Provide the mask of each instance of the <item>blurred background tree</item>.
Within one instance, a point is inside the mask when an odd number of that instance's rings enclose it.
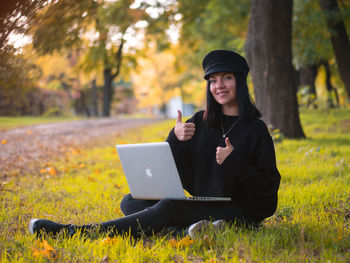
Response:
[[[336,107],[348,105],[348,74],[343,72],[349,69],[347,55],[349,51],[348,42],[350,23],[350,2],[341,0],[290,0],[278,9],[279,2],[246,0],[233,1],[215,0],[76,0],[41,1],[15,0],[2,6],[0,14],[0,54],[1,58],[0,87],[0,115],[44,114],[51,108],[59,108],[63,112],[92,116],[106,116],[122,113],[135,113],[143,108],[150,109],[142,112],[160,112],[173,96],[180,96],[184,102],[193,104],[198,108],[203,108],[205,101],[205,83],[202,77],[201,60],[206,53],[213,49],[231,49],[246,55],[249,59],[252,79],[248,78],[251,95],[264,114],[265,121],[279,129],[289,137],[303,137],[302,129],[299,121],[298,106],[313,107]],[[284,17],[277,16],[285,11],[289,10]],[[288,80],[281,80],[281,74]],[[344,44],[339,48],[339,41]]]
[[[296,138],[305,137],[300,123],[296,91],[297,89],[292,62],[292,18],[293,0],[284,1],[274,0],[275,1],[259,0],[252,0],[249,27],[246,46],[247,56],[251,70],[257,107],[262,113],[263,117],[268,124],[278,129],[288,137]]]
[[[349,35],[346,30],[344,22],[341,11],[338,4],[336,0],[320,0],[319,2],[324,14],[330,37],[332,43],[333,49],[339,72],[345,86],[348,95],[350,98],[350,46]],[[349,2],[346,3],[350,6]]]
[[[41,54],[45,54],[65,48],[71,48],[80,49],[85,42],[89,46],[85,60],[86,66],[83,66],[87,72],[93,70],[92,64],[97,67],[102,65],[104,78],[103,95],[103,116],[109,116],[113,93],[113,80],[119,75],[121,68],[123,56],[123,48],[126,41],[126,34],[131,33],[136,34],[138,28],[134,26],[137,22],[144,19],[146,15],[144,4],[137,8],[129,8],[134,1],[126,0],[112,2],[106,1],[81,0],[76,1],[63,0],[50,3],[48,7],[42,10],[38,14],[32,21],[33,43],[35,49]]]
[[[329,107],[340,106],[338,90],[331,80],[332,76],[338,81],[339,77],[331,40],[331,36],[337,34],[336,32],[327,30],[326,17],[327,16],[335,21],[344,21],[348,29],[350,25],[350,2],[346,1],[339,1],[341,12],[330,12],[326,11],[327,15],[322,10],[318,0],[294,0],[293,23],[293,61],[299,76],[298,80],[300,95],[303,94],[307,106],[317,107],[318,105],[315,81],[318,73],[325,75],[324,80],[328,97],[327,102]],[[342,53],[345,54],[350,47],[342,49]]]

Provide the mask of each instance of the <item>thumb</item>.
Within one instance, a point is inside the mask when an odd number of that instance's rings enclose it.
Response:
[[[176,123],[182,123],[182,114],[180,110],[177,110],[178,114],[177,118]]]
[[[232,146],[230,142],[228,137],[227,136],[225,140],[226,146],[227,147],[233,148],[232,147]]]

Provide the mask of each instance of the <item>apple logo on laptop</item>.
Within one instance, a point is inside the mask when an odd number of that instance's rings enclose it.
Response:
[[[147,167],[145,170],[146,173],[148,177],[152,177],[153,175],[150,167]]]

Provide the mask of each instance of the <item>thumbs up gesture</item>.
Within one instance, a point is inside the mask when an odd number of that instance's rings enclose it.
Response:
[[[228,137],[227,136],[225,140],[226,146],[227,147],[217,147],[216,156],[216,160],[219,165],[221,165],[224,161],[231,153],[234,149],[234,148],[231,144]]]
[[[174,131],[175,134],[178,140],[182,141],[186,141],[191,139],[193,137],[195,130],[195,124],[190,122],[188,123],[183,123],[182,120],[182,114],[180,110],[178,110],[178,115],[175,126]]]

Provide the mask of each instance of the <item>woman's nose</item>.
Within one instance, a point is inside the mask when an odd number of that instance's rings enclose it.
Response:
[[[216,88],[219,88],[224,86],[224,83],[222,79],[221,78],[217,80],[216,83]]]

